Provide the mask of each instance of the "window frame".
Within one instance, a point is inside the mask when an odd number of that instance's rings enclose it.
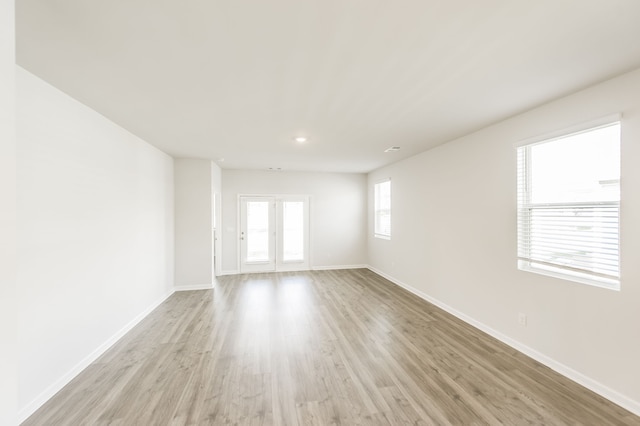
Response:
[[[374,193],[374,206],[373,210],[374,216],[374,237],[380,239],[391,240],[391,215],[392,210],[391,201],[392,197],[391,192],[391,178],[385,178],[374,183],[373,191]],[[379,191],[380,185],[389,184],[389,204],[388,208],[380,208]],[[380,227],[380,212],[386,212],[389,217],[389,230],[386,234]]]
[[[565,201],[557,203],[535,203],[531,202],[532,187],[531,182],[531,169],[530,148],[536,145],[550,143],[583,133],[587,133],[618,124],[620,131],[620,136],[617,142],[621,150],[622,129],[621,114],[616,114],[549,134],[519,142],[515,146],[517,152],[517,265],[519,270],[536,273],[562,279],[614,290],[620,290],[621,275],[620,254],[620,196],[616,202],[603,200],[590,202]],[[558,263],[536,260],[532,254],[531,229],[534,211],[538,212],[544,209],[554,209],[567,211],[589,209],[616,212],[615,220],[617,224],[615,247],[616,249],[617,275],[604,274],[585,268],[576,268]],[[592,250],[584,250],[595,258],[597,254]],[[620,176],[618,176],[618,185],[620,185]],[[603,216],[594,216],[594,218],[601,217],[605,220]]]

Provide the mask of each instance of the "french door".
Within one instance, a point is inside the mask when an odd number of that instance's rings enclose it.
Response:
[[[240,271],[244,273],[249,272],[258,272],[304,270],[309,269],[309,196],[240,196]]]

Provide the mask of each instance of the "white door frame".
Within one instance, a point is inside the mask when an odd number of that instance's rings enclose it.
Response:
[[[310,244],[311,196],[307,195],[238,194],[238,216],[237,220],[238,226],[238,248],[237,246],[239,273],[309,270],[311,265],[310,254]],[[245,223],[244,201],[271,201],[270,210],[271,215],[270,222],[270,260],[263,262],[246,262],[244,258],[244,247],[246,234]],[[300,261],[283,261],[282,224],[282,209],[283,203],[289,201],[304,201],[304,259]]]
[[[285,195],[276,197],[277,208],[276,211],[276,228],[277,232],[276,245],[276,271],[298,271],[310,269],[310,242],[309,238],[310,234],[310,216],[309,212],[310,206],[310,196]],[[303,260],[293,260],[285,261],[283,252],[284,248],[283,239],[283,202],[304,202],[303,221],[303,236],[304,240],[303,253]]]
[[[239,251],[239,264],[241,273],[256,272],[272,272],[276,270],[276,231],[276,199],[272,196],[240,196],[238,209],[239,213],[238,241]],[[246,207],[248,202],[267,202],[269,215],[268,220],[267,243],[268,249],[268,259],[261,261],[246,261],[246,255],[247,243],[249,238],[246,221],[247,217],[246,212]]]

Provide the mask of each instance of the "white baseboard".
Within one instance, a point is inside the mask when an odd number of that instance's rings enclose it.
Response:
[[[506,335],[476,320],[415,288],[368,265],[368,269],[397,285],[460,319],[535,360],[564,376],[585,387],[614,403],[628,410],[637,415],[640,415],[640,402],[634,400],[573,369],[534,349],[529,347]]]
[[[364,269],[368,268],[368,265],[362,264],[360,265],[337,265],[319,266],[315,266],[311,267],[311,270],[317,271],[326,270],[334,270],[355,269]]]
[[[272,271],[275,272],[294,272],[310,270],[312,271],[331,270],[356,269],[365,269],[369,266],[365,264],[360,264],[358,265],[339,265],[317,266],[312,266],[307,269],[292,270],[282,271]],[[216,276],[236,275],[243,273],[237,270],[233,270],[231,271],[222,271]],[[259,271],[255,273],[260,273]]]
[[[80,373],[109,349],[114,344],[175,292],[173,290],[153,303],[116,333],[87,356],[69,371],[46,389],[31,402],[19,410],[18,415],[18,424],[22,423],[57,393]]]
[[[175,289],[176,292],[186,291],[203,290],[207,290],[212,289],[215,287],[214,286],[211,282],[210,284],[190,285],[180,286],[176,285],[174,289]]]

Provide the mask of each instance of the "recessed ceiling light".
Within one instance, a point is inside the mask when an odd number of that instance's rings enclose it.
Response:
[[[398,146],[393,146],[388,148],[384,151],[385,153],[399,151],[400,149],[400,147]]]
[[[299,143],[303,143],[307,141],[307,138],[306,137],[298,136],[300,137],[295,137],[295,139],[294,140]]]

